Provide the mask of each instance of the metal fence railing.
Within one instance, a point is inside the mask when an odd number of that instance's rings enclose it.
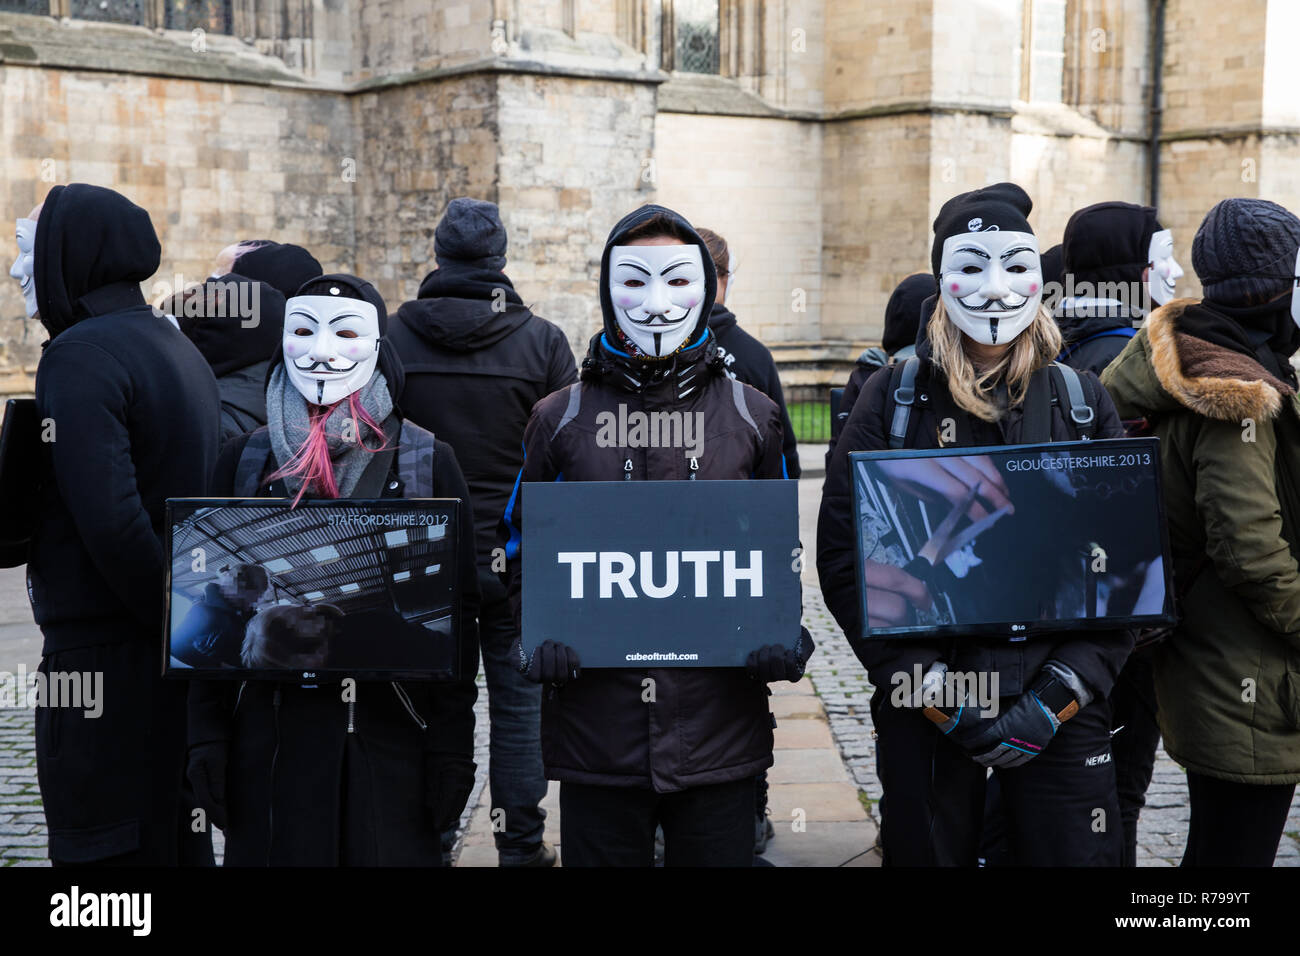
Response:
[[[831,420],[829,387],[820,385],[789,386],[785,391],[785,400],[797,441],[801,443],[824,443],[829,441]]]

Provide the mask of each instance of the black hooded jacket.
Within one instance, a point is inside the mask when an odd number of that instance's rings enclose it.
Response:
[[[999,673],[999,694],[1012,697],[1028,689],[1046,660],[1055,658],[1073,669],[1098,698],[1107,695],[1134,642],[1129,631],[1083,631],[1041,636],[1024,642],[991,638],[876,640],[864,639],[860,608],[849,452],[887,450],[892,414],[890,399],[891,369],[880,369],[866,382],[828,465],[817,528],[817,568],[826,602],[876,687],[890,686],[893,674],[911,673],[915,664],[924,670],[943,656],[950,670]],[[940,422],[949,415],[958,420],[956,446],[1014,445],[1022,441],[1023,405],[1011,408],[998,423],[988,423],[959,409],[948,393],[944,374],[932,362],[923,317],[917,353],[922,360],[915,385],[917,399],[910,418],[906,447],[920,449],[940,448]],[[1123,438],[1124,430],[1110,398],[1095,377],[1085,372],[1079,375],[1089,403],[1096,413],[1095,438]],[[1052,441],[1075,441],[1076,435],[1063,410],[1053,401],[1051,408]],[[1041,528],[1040,541],[1024,545],[1048,554],[1064,532],[1061,527]]]
[[[51,334],[36,372],[36,400],[40,419],[56,431],[41,448],[48,479],[41,492],[41,513],[27,568],[34,616],[44,633],[46,652],[127,640],[161,641],[164,612],[164,502],[167,497],[203,496],[218,450],[218,396],[212,372],[195,346],[145,302],[138,284],[157,271],[160,247],[147,213],[115,192],[91,185],[54,186],[44,202],[37,229],[35,277],[40,318]]]
[[[787,477],[797,479],[801,474],[797,449],[797,442],[785,402],[776,364],[769,349],[739,325],[735,315],[722,304],[714,303],[708,319],[709,327],[716,339],[718,353],[729,376],[754,387],[776,403],[780,411],[783,430],[783,454],[786,466]]]
[[[455,449],[474,502],[477,558],[483,568],[489,567],[498,527],[523,459],[523,432],[533,406],[548,394],[577,380],[574,355],[562,330],[522,305],[505,275],[474,270],[469,277],[454,267],[445,266],[429,274],[420,286],[420,298],[402,304],[388,336],[404,367],[407,382],[398,402],[407,417],[449,443]]]
[[[606,331],[593,337],[580,382],[553,394],[537,404],[524,435],[525,461],[503,521],[511,598],[518,619],[528,482],[654,480],[780,478],[783,470],[781,420],[776,404],[752,387],[727,377],[705,322],[714,289],[712,261],[697,236],[709,282],[701,322],[683,349],[661,362],[637,360],[611,344],[615,320],[607,292],[609,251],[631,228],[660,211],[691,229],[679,215],[648,205],[627,216],[611,231],[602,261],[601,284]],[[542,748],[548,778],[580,783],[671,791],[752,777],[772,764],[772,723],[767,704],[767,689],[739,669],[725,668],[591,669],[564,687],[545,691],[542,714]],[[691,463],[679,449],[603,447],[596,442],[596,416],[621,405],[632,412],[703,412],[705,425],[704,453]],[[644,678],[655,680],[656,700],[642,704],[641,689]],[[812,651],[811,641],[804,637],[798,646],[804,660]],[[529,664],[516,643],[521,671]]]
[[[1074,295],[1061,301],[1054,312],[1066,346],[1061,360],[1075,368],[1099,374],[1127,346],[1133,327],[1144,318],[1151,304],[1142,276],[1147,267],[1151,237],[1161,229],[1154,208],[1122,202],[1104,202],[1076,211],[1070,218],[1063,237],[1063,264]]]
[[[282,343],[286,297],[270,284],[232,273],[212,280],[176,298],[177,318],[181,329],[209,363],[216,378],[221,404],[221,444],[266,423],[265,387],[270,359]]]

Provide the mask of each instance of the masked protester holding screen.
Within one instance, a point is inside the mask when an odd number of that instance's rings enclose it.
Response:
[[[746,668],[583,669],[576,649],[548,640],[526,658],[517,644],[520,670],[544,686],[542,717],[543,757],[548,778],[560,780],[563,865],[567,866],[651,866],[656,824],[663,824],[666,866],[751,866],[754,857],[755,777],[774,762],[767,682],[799,679],[813,647],[806,630],[782,643],[753,649]],[[539,401],[525,431],[525,462],[504,517],[510,597],[519,611],[521,544],[527,547],[523,482],[729,480],[784,477],[781,416],[777,405],[755,389],[727,376],[707,324],[716,286],[715,268],[703,240],[683,217],[663,207],[648,204],[626,216],[610,233],[602,259],[599,287],[605,328],[592,339],[579,382]],[[687,458],[680,447],[613,447],[598,442],[597,416],[622,406],[631,411],[703,414],[704,436],[700,453]],[[647,678],[656,689],[652,701],[644,697]],[[653,521],[655,516],[630,513],[629,520]]]
[[[359,681],[346,694],[337,681],[308,686],[270,681],[194,682],[190,691],[189,777],[200,805],[225,833],[227,865],[442,865],[441,832],[458,819],[473,787],[474,673],[470,670],[451,683]],[[369,282],[337,273],[310,280],[287,302],[282,346],[272,360],[267,387],[267,425],[227,443],[217,462],[210,493],[219,497],[460,498],[460,526],[472,528],[470,496],[451,447],[400,416],[393,403],[402,388],[402,370],[384,336],[388,317],[381,297]],[[337,616],[327,606],[262,609],[250,622],[241,653],[245,665],[284,663],[289,652],[320,654]],[[463,534],[457,566],[461,592],[460,661],[476,662],[478,593],[472,534]]]
[[[1118,811],[1109,741],[1110,722],[1106,696],[1133,643],[1128,632],[1078,632],[1021,639],[978,637],[873,639],[860,617],[849,452],[888,449],[897,427],[898,376],[913,375],[914,397],[905,433],[897,435],[892,447],[985,446],[1123,436],[1122,424],[1095,376],[1080,372],[1077,383],[1094,415],[1082,435],[1063,396],[1069,388],[1050,365],[1060,350],[1060,333],[1041,301],[1044,285],[1037,241],[1027,221],[1033,203],[1020,187],[1005,182],[957,196],[943,206],[936,221],[931,263],[940,299],[920,332],[916,357],[877,373],[864,385],[829,464],[818,525],[817,566],[826,601],[877,688],[871,703],[884,796],[882,839],[886,865],[976,865],[988,768],[993,768],[1001,785],[1014,861],[1023,865],[1117,865],[1120,857]],[[979,487],[968,514],[973,519],[1016,503],[982,460],[918,459],[890,463],[903,479],[955,504]],[[895,706],[895,674],[913,674],[917,667],[930,683],[942,684],[948,672],[982,677],[1000,696],[980,707]],[[865,572],[872,626],[895,623],[931,601],[926,585],[905,571],[868,562]],[[1099,810],[1108,823],[1096,826]]]
[[[1191,812],[1184,866],[1268,866],[1273,863],[1300,773],[1300,579],[1296,556],[1300,523],[1300,410],[1291,358],[1300,346],[1300,302],[1294,292],[1300,272],[1300,218],[1273,202],[1233,198],[1211,209],[1194,238],[1191,261],[1204,291],[1204,300],[1177,299],[1158,309],[1104,374],[1103,381],[1125,418],[1146,418],[1160,439],[1165,502],[1182,622],[1170,638],[1154,647],[1152,657],[1160,728],[1167,753],[1186,768]]]
[[[44,636],[42,674],[102,679],[102,713],[48,705],[35,709],[37,768],[49,836],[49,853],[55,864],[166,865],[213,860],[207,834],[190,834],[184,801],[185,685],[162,680],[159,664],[165,588],[163,544],[165,499],[203,494],[218,450],[218,404],[215,378],[196,348],[146,304],[139,285],[158,269],[161,249],[148,213],[111,189],[83,184],[52,187],[41,207],[19,223],[20,274],[29,313],[36,313],[50,335],[36,372],[36,415],[48,431],[39,449],[43,478],[36,508],[39,515],[28,558],[28,585],[34,617]]]

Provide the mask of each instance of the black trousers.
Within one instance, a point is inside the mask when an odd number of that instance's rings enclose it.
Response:
[[[560,786],[562,859],[564,867],[653,867],[656,824],[661,824],[664,832],[664,863],[665,867],[753,866],[755,778],[749,777],[736,781],[661,794],[648,789],[612,787],[562,782]]]
[[[1295,790],[1295,784],[1261,785],[1232,782],[1189,771],[1187,777],[1190,802],[1190,820],[1187,846],[1182,862],[1183,867],[1210,866],[1269,867],[1273,865]]]
[[[995,771],[1003,801],[1010,863],[1029,866],[1116,866],[1120,863],[1122,835],[1110,741],[1110,713],[1106,701],[1096,701],[1064,724],[1044,752],[1020,767]],[[988,771],[942,734],[919,710],[891,706],[888,687],[876,691],[871,704],[877,739],[877,767],[884,791],[882,838],[885,866],[977,866],[984,821],[984,804]],[[1003,698],[1001,708],[1008,708],[1015,699]]]
[[[1140,813],[1145,804],[1145,795],[1151,781],[1160,735],[1151,654],[1152,649],[1144,648],[1131,654],[1118,676],[1110,696],[1112,724],[1115,731],[1112,742],[1118,796],[1124,836],[1122,866],[1136,866],[1137,829]]]

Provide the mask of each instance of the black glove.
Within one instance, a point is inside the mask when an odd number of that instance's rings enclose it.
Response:
[[[771,644],[750,652],[746,661],[745,668],[750,677],[764,683],[779,681],[797,682],[803,675],[803,664],[794,650],[778,644]]]
[[[1022,765],[1044,751],[1063,722],[1074,716],[1091,700],[1091,694],[1072,670],[1060,662],[1048,661],[1030,689],[1019,697],[1005,713],[996,718],[984,718],[985,725],[962,743],[975,761],[985,767],[1008,768]]]
[[[224,831],[227,827],[225,782],[228,757],[228,741],[219,740],[193,745],[189,748],[186,775],[192,786],[197,804],[205,812],[209,824]]]
[[[425,805],[437,832],[441,834],[457,824],[474,788],[476,764],[472,759],[461,755],[426,751],[424,764],[425,784]]]
[[[923,679],[922,686],[916,690],[908,705],[921,708],[924,715],[935,724],[938,729],[960,746],[964,746],[964,742],[979,726],[979,705],[968,685],[965,689],[965,696],[960,700],[948,700],[947,664],[940,659],[930,666]]]
[[[577,651],[563,643],[547,640],[533,651],[525,676],[530,682],[562,686],[568,681],[580,677],[581,667]]]

